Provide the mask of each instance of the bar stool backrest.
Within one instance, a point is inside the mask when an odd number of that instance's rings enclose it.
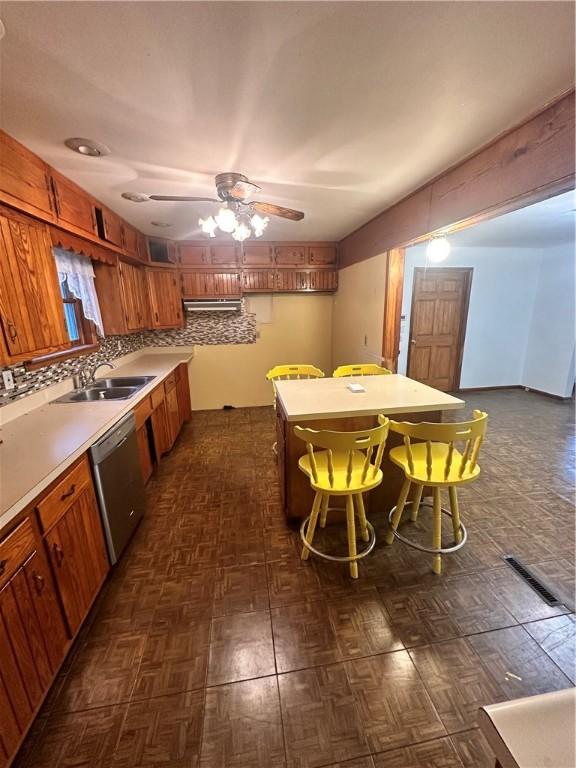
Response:
[[[333,372],[332,377],[339,377],[362,376],[383,375],[388,375],[393,373],[388,369],[375,364],[357,364],[355,365],[343,365],[336,368]]]
[[[302,364],[297,365],[278,365],[269,370],[266,375],[266,379],[270,381],[278,380],[299,379],[321,378],[324,377],[324,372],[318,368],[312,365]]]
[[[349,432],[341,432],[325,430],[317,430],[295,426],[294,433],[297,437],[305,441],[311,469],[314,481],[318,483],[318,466],[314,449],[319,447],[327,452],[327,466],[330,485],[334,487],[335,476],[343,473],[335,468],[334,453],[346,454],[346,487],[350,486],[353,474],[354,458],[354,452],[360,451],[365,453],[365,459],[362,466],[361,483],[370,482],[375,478],[380,467],[389,430],[389,420],[385,417],[379,416],[380,426],[364,430]]]
[[[448,448],[445,459],[444,474],[447,479],[450,474],[452,467],[455,444],[460,442],[465,443],[458,469],[458,478],[465,479],[471,475],[476,467],[480,450],[487,427],[487,413],[479,410],[473,410],[473,421],[454,423],[434,423],[424,422],[417,424],[409,422],[398,422],[390,420],[390,430],[404,436],[404,443],[410,472],[414,472],[414,465],[411,438],[426,442],[426,459],[428,476],[432,475],[433,455],[432,443],[440,443],[447,444]],[[380,423],[386,417],[379,416]]]

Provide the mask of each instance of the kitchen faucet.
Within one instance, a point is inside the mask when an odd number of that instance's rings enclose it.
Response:
[[[107,366],[111,369],[115,369],[115,365],[109,361],[105,361],[95,365],[90,369],[82,368],[77,375],[73,377],[75,388],[84,388],[90,384],[95,383],[95,376],[98,369],[103,366]]]

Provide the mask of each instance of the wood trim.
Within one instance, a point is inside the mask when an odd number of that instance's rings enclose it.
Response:
[[[459,388],[457,392],[469,392],[500,391],[520,390],[527,391],[553,399],[558,401],[565,402],[572,400],[573,396],[565,396],[558,395],[523,385],[519,384],[515,385],[503,385],[495,386],[475,387]]]
[[[72,347],[66,350],[34,358],[24,364],[27,371],[33,371],[63,360],[87,355],[100,349],[100,343],[93,343]]]
[[[438,230],[462,228],[574,188],[574,139],[575,118],[574,89],[510,130],[498,136],[472,155],[448,169],[353,232],[340,242],[340,269],[389,250],[417,242]]]
[[[118,257],[117,253],[109,251],[107,247],[94,243],[89,240],[66,231],[54,226],[50,226],[50,235],[53,246],[62,248],[66,250],[72,250],[76,253],[84,255],[93,260],[101,262],[110,265],[116,264]]]
[[[384,307],[384,321],[382,351],[382,357],[383,365],[396,373],[399,353],[401,322],[401,312],[403,293],[405,249],[401,248],[389,251],[387,255],[385,284]]]

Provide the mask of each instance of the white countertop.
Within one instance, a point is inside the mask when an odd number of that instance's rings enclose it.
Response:
[[[156,378],[127,400],[68,403],[48,403],[6,423],[0,430],[0,530],[35,498],[120,418],[134,408],[136,404],[156,387],[161,379],[165,377],[182,362],[188,362],[193,355],[188,350],[180,352],[142,354],[135,360],[111,370],[101,367],[98,377],[107,377],[141,375],[152,375]]]
[[[396,414],[458,409],[464,407],[465,401],[398,374],[377,376],[309,379],[303,380],[282,380],[275,382],[277,395],[287,419],[289,422],[383,414],[391,415]],[[350,383],[360,384],[365,388],[365,392],[353,393],[347,388]]]

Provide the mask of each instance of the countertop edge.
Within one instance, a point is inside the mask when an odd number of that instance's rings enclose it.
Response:
[[[385,407],[376,409],[372,408],[364,410],[324,412],[320,413],[296,415],[292,414],[288,416],[283,402],[282,404],[282,410],[287,422],[292,423],[302,421],[314,421],[327,419],[350,418],[366,416],[376,416],[380,414],[389,415],[393,415],[405,413],[424,413],[437,411],[454,410],[458,410],[465,407],[465,401],[461,401],[457,403],[445,404],[433,406],[429,405],[423,406],[413,406],[409,408],[405,406],[394,406],[387,408]]]
[[[130,411],[154,389],[182,363],[188,363],[194,356],[190,353],[182,353],[181,359],[177,361],[163,373],[147,384],[142,389],[126,402],[126,406],[122,408],[88,439],[82,443],[79,447],[16,502],[0,515],[0,535],[8,524],[27,507],[60,475],[94,444],[93,443],[109,430],[115,423]],[[179,355],[172,351],[166,354]],[[61,407],[66,408],[65,403]]]

